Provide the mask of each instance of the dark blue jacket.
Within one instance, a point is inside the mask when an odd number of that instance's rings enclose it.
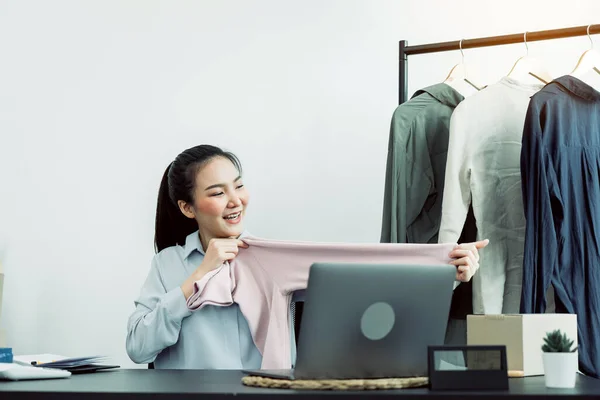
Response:
[[[580,370],[585,373],[596,377],[600,377],[600,93],[579,79],[564,75],[549,84],[531,98],[523,133],[521,160],[522,187],[526,221],[526,230],[521,307],[521,313],[543,313],[546,308],[545,293],[551,283],[555,288],[557,311],[577,314]]]

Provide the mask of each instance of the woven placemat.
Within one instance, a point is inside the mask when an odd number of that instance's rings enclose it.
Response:
[[[255,376],[246,376],[242,378],[242,383],[247,386],[266,388],[318,390],[375,390],[396,389],[422,387],[428,385],[428,377],[394,378],[372,379],[355,379],[333,380],[298,380],[278,379]]]

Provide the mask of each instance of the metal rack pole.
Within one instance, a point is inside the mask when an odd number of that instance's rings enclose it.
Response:
[[[399,44],[399,105],[408,99],[408,56],[411,55],[442,52],[456,50],[460,49],[460,40],[411,46],[407,46],[407,40],[401,40]],[[527,32],[527,42],[557,39],[582,36],[586,36],[589,28],[589,34],[600,34],[600,24],[588,25],[550,30]],[[519,43],[523,43],[524,33],[523,33],[468,39],[462,41],[462,49],[486,47]]]

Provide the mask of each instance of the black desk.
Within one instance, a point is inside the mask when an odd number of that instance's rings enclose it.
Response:
[[[296,391],[281,389],[265,389],[246,387],[241,384],[242,372],[236,371],[152,370],[116,370],[83,375],[75,375],[66,379],[12,382],[0,381],[0,400],[19,399],[62,399],[66,400],[77,399],[199,399],[206,400],[238,397],[242,400],[283,397],[292,400],[326,398],[331,400],[364,399],[373,396],[390,398],[399,396],[404,399],[416,398],[439,399],[455,399],[467,397],[481,399],[533,399],[600,398],[600,380],[579,375],[576,389],[545,389],[543,377],[519,378],[510,379],[510,392],[430,392],[425,388],[384,391],[334,392],[328,391]]]

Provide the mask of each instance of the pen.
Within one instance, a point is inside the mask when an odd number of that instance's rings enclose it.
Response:
[[[44,364],[44,362],[34,361],[32,361],[31,364],[32,365],[34,366]],[[51,360],[53,361],[49,361],[51,362],[55,362],[57,360]]]

